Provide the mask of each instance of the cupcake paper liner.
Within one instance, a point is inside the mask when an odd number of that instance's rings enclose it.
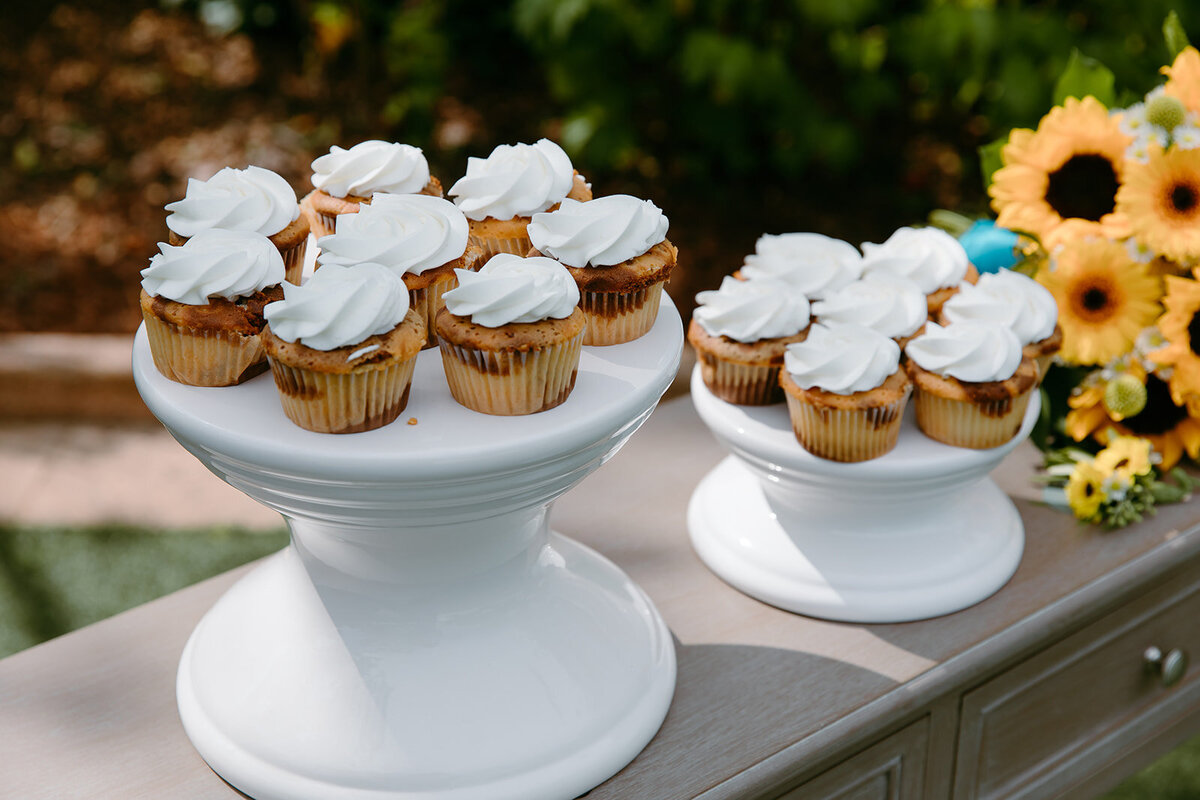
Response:
[[[1038,374],[1037,381],[1037,386],[1040,386],[1053,359],[1054,353],[1038,356],[1034,359]]]
[[[583,345],[602,346],[619,344],[637,339],[649,331],[653,326],[658,314],[664,282],[660,282],[633,292],[582,292],[580,306],[585,313],[586,323]]]
[[[557,345],[537,350],[523,351],[488,351],[452,344],[444,339],[440,341],[443,364],[449,388],[454,399],[462,405],[477,412],[506,416],[526,415],[550,409],[564,402],[574,387],[581,351],[583,335],[582,331],[577,335]]]
[[[473,234],[469,236],[469,243],[478,246],[485,252],[481,264],[484,263],[494,255],[501,253],[506,253],[523,257],[527,255],[532,246],[528,237],[524,236],[516,238],[498,238],[482,237]]]
[[[145,328],[154,363],[159,372],[169,379],[184,384],[199,386],[228,386],[240,383],[266,371],[266,355],[259,336],[207,329],[192,329],[170,323],[150,314],[143,314]]]
[[[416,362],[415,357],[403,361],[368,365],[348,373],[325,373],[287,365],[270,358],[270,365],[284,412],[290,420],[302,428],[319,433],[355,433],[379,428],[394,421],[406,406],[412,377]]]
[[[784,393],[778,382],[780,367],[742,364],[724,361],[709,353],[699,353],[702,377],[706,385],[714,395],[727,402],[742,405],[768,405],[781,402]]]
[[[817,405],[787,393],[786,398],[793,430],[799,443],[813,455],[838,462],[860,462],[880,457],[894,448],[898,439],[904,410],[909,394],[907,393],[895,402],[877,407],[854,409],[842,409]]]
[[[285,278],[288,282],[299,285],[302,279],[307,241],[307,236],[289,249],[280,251],[285,265]]]
[[[949,445],[977,449],[987,449],[999,446],[1011,440],[1020,429],[1034,387],[1015,398],[980,405],[969,401],[942,398],[918,388],[915,391],[914,402],[917,426],[929,437]]]
[[[425,288],[409,290],[410,308],[414,309],[422,318],[426,328],[426,342],[422,349],[428,349],[438,345],[438,337],[436,331],[435,320],[438,312],[444,305],[443,294],[457,286],[457,279],[452,271],[447,279],[437,281]]]

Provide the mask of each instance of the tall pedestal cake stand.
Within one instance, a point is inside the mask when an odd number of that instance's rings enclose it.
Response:
[[[1016,570],[1024,547],[1023,523],[1011,501],[987,475],[1031,431],[1040,411],[1035,394],[1017,436],[1001,448],[974,450],[947,446],[926,437],[916,428],[910,402],[896,449],[876,460],[841,464],[812,456],[795,441],[786,406],[737,406],[717,398],[706,388],[697,366],[690,381],[693,402],[703,422],[731,453],[697,485],[688,508],[688,526],[694,549],[710,569],[740,591],[781,608],[811,616],[849,622],[880,623],[918,620],[958,611],[985,599],[1004,585]]]
[[[167,381],[154,368],[144,331],[135,337],[134,376],[144,401],[180,443],[219,477],[287,518],[292,543],[233,586],[200,621],[182,655],[176,686],[180,717],[194,746],[220,777],[257,800],[523,800],[575,798],[620,770],[650,741],[664,718],[674,690],[676,666],[671,634],[649,599],[626,575],[599,554],[548,529],[549,504],[606,461],[648,417],[678,369],[683,333],[677,309],[665,298],[654,329],[643,338],[625,345],[584,349],[575,389],[563,406],[527,417],[494,417],[466,410],[450,398],[437,349],[420,353],[407,408],[398,421],[377,431],[338,436],[303,431],[284,417],[269,373],[234,388],[197,388]]]

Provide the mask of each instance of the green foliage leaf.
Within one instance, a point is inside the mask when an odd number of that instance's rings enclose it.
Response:
[[[1112,107],[1116,97],[1115,88],[1115,77],[1111,70],[1097,60],[1084,55],[1077,49],[1073,49],[1067,66],[1055,85],[1053,99],[1054,105],[1060,105],[1069,97],[1083,98],[1090,95],[1094,97],[1106,106]]]
[[[1003,166],[1001,151],[1008,141],[1009,137],[1007,133],[1005,136],[983,145],[978,148],[983,184],[985,188],[991,185],[993,174]]]
[[[1172,62],[1185,48],[1189,46],[1190,42],[1176,11],[1172,10],[1165,19],[1162,27],[1164,39]]]

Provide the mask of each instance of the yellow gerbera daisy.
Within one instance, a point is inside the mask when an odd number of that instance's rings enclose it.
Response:
[[[1117,210],[1126,217],[1131,230],[1144,245],[1178,262],[1194,261],[1200,254],[1200,149],[1187,150],[1175,147],[1167,150],[1156,148],[1152,150],[1146,163],[1131,162],[1127,169],[1124,182],[1117,193]]]
[[[1001,154],[1005,166],[995,172],[989,193],[998,216],[997,225],[1037,236],[1048,248],[1078,236],[1127,237],[1129,225],[1115,207],[1115,197],[1123,177],[1125,149],[1131,141],[1101,103],[1091,96],[1081,100],[1069,97],[1061,107],[1055,107],[1040,122],[1037,130],[1014,129]]]
[[[1167,294],[1163,301],[1166,311],[1159,320],[1157,324],[1162,335],[1167,341],[1167,346],[1149,353],[1148,358],[1155,363],[1172,367],[1169,383],[1172,400],[1179,405],[1188,404],[1193,411],[1200,412],[1200,312],[1200,281],[1168,275],[1165,279]]]
[[[1181,101],[1189,110],[1200,112],[1200,52],[1195,47],[1189,46],[1179,53],[1171,66],[1162,68],[1162,73],[1168,77],[1164,93]]]
[[[1094,466],[1106,477],[1114,475],[1127,484],[1132,482],[1138,476],[1149,474],[1151,467],[1150,455],[1151,449],[1150,442],[1139,437],[1119,436],[1110,440],[1109,445],[1094,458]]]
[[[1066,497],[1069,505],[1076,517],[1083,520],[1094,518],[1105,498],[1103,484],[1105,476],[1090,461],[1082,461],[1076,464],[1068,480],[1066,491]]]
[[[1148,375],[1135,363],[1130,366],[1128,373],[1146,381],[1147,401],[1143,411],[1118,422],[1109,415],[1103,401],[1105,382],[1099,381],[1084,387],[1067,399],[1071,409],[1066,418],[1066,432],[1078,442],[1090,436],[1104,446],[1118,436],[1139,437],[1148,441],[1153,449],[1161,455],[1161,467],[1168,470],[1175,465],[1186,451],[1192,459],[1200,455],[1200,421],[1190,417],[1186,408],[1179,406],[1172,401],[1167,384],[1155,375]]]
[[[1059,308],[1059,323],[1063,331],[1061,357],[1069,363],[1080,364],[1104,363],[1128,351],[1141,330],[1152,323],[1160,311],[1161,282],[1148,272],[1147,266],[1133,261],[1122,244],[1106,240],[1089,239],[1067,243],[1057,255],[1053,268],[1042,268],[1036,277],[1054,296]]]

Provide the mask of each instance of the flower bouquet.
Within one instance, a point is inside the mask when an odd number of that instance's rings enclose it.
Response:
[[[1063,336],[1062,350],[1045,375],[1042,418],[1031,439],[1046,453],[1047,500],[1067,506],[1082,520],[1117,528],[1152,512],[1155,504],[1188,498],[1194,482],[1177,464],[1200,455],[1200,52],[1190,44],[1173,14],[1163,27],[1174,61],[1162,69],[1167,81],[1136,102],[1118,104],[1110,71],[1076,53],[1057,87],[1058,102],[1033,130],[1021,129],[982,151],[997,226],[1020,234],[1018,268],[1032,275],[1055,295]]]

